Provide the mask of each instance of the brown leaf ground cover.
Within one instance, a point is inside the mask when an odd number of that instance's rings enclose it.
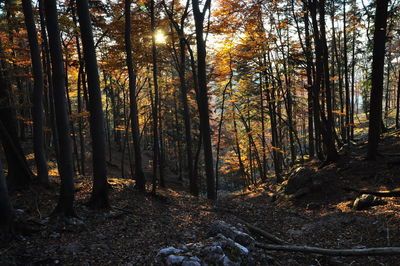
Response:
[[[385,136],[381,149],[383,156],[375,162],[364,161],[365,144],[359,145],[343,156],[337,164],[318,169],[318,162],[314,161],[305,162],[305,166],[330,177],[330,186],[320,191],[315,191],[297,199],[284,195],[280,186],[271,181],[255,188],[227,195],[214,202],[193,197],[175,185],[173,189],[159,189],[157,196],[139,194],[133,187],[133,180],[114,178],[109,179],[112,189],[110,195],[113,208],[105,212],[92,211],[84,205],[90,195],[91,183],[89,176],[76,178],[76,207],[79,218],[66,221],[54,221],[47,218],[54,206],[57,197],[56,189],[50,190],[34,187],[26,191],[19,192],[13,196],[14,207],[17,211],[17,219],[27,225],[30,230],[18,231],[17,237],[8,245],[0,245],[0,265],[152,265],[159,249],[169,246],[201,241],[207,239],[207,231],[211,221],[222,220],[235,225],[239,218],[281,238],[291,244],[331,248],[360,248],[367,247],[400,246],[400,197],[385,198],[388,204],[361,211],[353,211],[351,206],[358,193],[345,191],[342,187],[350,187],[359,189],[388,190],[400,187],[400,166],[392,163],[399,161],[400,143],[398,133]],[[296,253],[268,252],[258,250],[256,256],[258,265],[399,265],[400,256],[354,257],[331,257]],[[262,237],[252,234],[260,242],[268,242]],[[175,180],[169,180],[171,184],[176,184]],[[52,180],[57,183],[55,175]]]

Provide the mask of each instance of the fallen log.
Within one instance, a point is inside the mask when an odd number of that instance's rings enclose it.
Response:
[[[289,245],[280,245],[266,244],[257,242],[256,247],[267,250],[281,251],[294,252],[309,253],[320,254],[330,256],[369,256],[392,255],[400,255],[400,247],[380,247],[376,248],[354,249],[330,249],[314,247],[305,246]]]
[[[342,188],[346,191],[351,191],[356,192],[360,194],[368,194],[381,197],[400,197],[400,190],[384,191],[377,191],[365,190],[361,190],[345,187],[347,188]]]

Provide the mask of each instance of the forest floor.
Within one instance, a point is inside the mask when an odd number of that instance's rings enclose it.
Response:
[[[11,198],[17,213],[17,219],[29,224],[32,230],[28,232],[20,232],[17,238],[8,245],[0,245],[0,265],[154,265],[154,257],[161,248],[205,240],[209,226],[212,221],[223,220],[232,224],[239,222],[238,218],[277,236],[291,244],[331,248],[351,248],[400,246],[400,198],[390,197],[384,199],[387,204],[360,211],[353,210],[351,206],[358,193],[343,190],[344,187],[375,190],[391,190],[400,187],[400,131],[386,134],[380,147],[381,156],[376,162],[365,161],[366,147],[365,143],[358,143],[336,163],[320,169],[317,160],[307,161],[303,166],[314,171],[330,180],[329,186],[322,190],[309,193],[299,198],[289,197],[282,192],[282,186],[275,183],[273,178],[267,183],[251,189],[227,195],[214,202],[200,198],[194,198],[177,186],[175,180],[169,180],[175,189],[158,189],[158,196],[144,195],[134,190],[132,180],[117,178],[109,178],[112,189],[110,195],[113,208],[106,212],[98,212],[88,209],[84,204],[90,196],[91,184],[90,176],[76,178],[76,209],[79,219],[71,219],[65,222],[50,221],[47,217],[54,207],[57,199],[56,189],[48,190],[35,186],[28,190],[19,192]],[[260,251],[257,256],[257,265],[399,265],[400,256],[333,257],[286,252]],[[253,235],[260,242],[268,242],[260,236]],[[57,183],[57,177],[52,175],[52,182]]]

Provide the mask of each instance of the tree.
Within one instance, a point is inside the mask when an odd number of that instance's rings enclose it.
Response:
[[[12,108],[13,102],[11,95],[11,87],[8,66],[2,42],[0,38],[0,100],[2,107],[0,110],[0,120],[3,126],[1,127],[0,136],[6,159],[8,168],[7,179],[9,185],[9,189],[23,188],[29,186],[33,175],[27,164],[18,136],[16,112],[14,108]]]
[[[206,59],[206,48],[203,34],[204,32],[204,20],[206,11],[208,10],[211,4],[211,0],[207,0],[205,3],[202,12],[200,9],[200,5],[198,0],[192,0],[193,11],[194,15],[196,34],[197,56],[197,74],[199,86],[198,91],[200,122],[200,129],[202,133],[204,154],[207,185],[207,195],[208,199],[216,199],[215,184],[213,164],[213,159],[209,115],[209,109],[207,89]]]
[[[10,200],[9,196],[5,177],[3,173],[3,168],[0,160],[0,240],[7,239],[9,234],[12,233],[13,227],[13,222],[14,214],[12,206]],[[0,122],[0,127],[4,127],[1,121]]]
[[[170,22],[178,35],[179,41],[179,55],[176,55],[176,67],[178,72],[180,87],[179,85],[182,105],[183,106],[182,113],[184,120],[185,129],[186,149],[187,168],[187,172],[188,178],[190,182],[190,192],[197,197],[198,193],[198,188],[197,179],[194,173],[192,143],[192,130],[190,112],[190,107],[188,101],[188,92],[186,76],[186,58],[187,60],[186,46],[185,25],[186,19],[188,16],[189,0],[187,0],[184,11],[179,20],[179,24],[174,18],[174,14],[167,8],[164,1],[163,4],[166,12],[169,18]],[[174,4],[175,2],[171,3]]]
[[[67,110],[63,59],[62,54],[60,34],[58,23],[58,18],[56,5],[56,1],[46,0],[44,3],[49,41],[49,48],[51,57],[53,84],[54,88],[53,88],[57,133],[58,131],[59,152],[58,167],[61,180],[60,194],[57,206],[53,212],[54,215],[69,216],[75,216],[75,212],[73,207],[74,195],[73,170],[72,145],[70,134],[69,121]]]
[[[137,102],[136,95],[136,75],[135,70],[133,64],[132,52],[131,31],[131,16],[130,12],[131,0],[125,0],[125,41],[126,58],[128,70],[129,80],[129,89],[130,111],[131,122],[133,142],[134,147],[135,165],[135,173],[136,187],[141,191],[145,191],[145,183],[146,183],[142,167],[142,157],[140,143],[139,123],[138,114]]]
[[[37,170],[37,174],[39,179],[42,184],[47,185],[49,184],[47,161],[44,146],[43,121],[43,96],[44,88],[43,73],[39,47],[35,23],[34,20],[31,2],[30,0],[23,0],[22,4],[28,36],[32,63],[32,73],[34,78],[33,101],[32,115],[33,119],[33,145]]]
[[[160,185],[164,187],[163,180],[161,173],[161,161],[162,159],[160,155],[159,127],[159,103],[160,105],[159,96],[158,74],[157,53],[155,38],[156,31],[155,30],[155,6],[154,0],[150,0],[151,32],[151,36],[152,65],[153,65],[152,69],[154,92],[154,101],[152,104],[153,126],[153,183],[152,192],[155,193],[156,189],[156,184],[159,176],[160,178]]]
[[[388,6],[389,0],[380,0],[376,2],[375,22],[373,50],[372,72],[371,77],[372,85],[370,99],[370,114],[368,138],[368,148],[367,159],[376,159],[378,144],[381,131],[382,119],[383,82],[383,78],[385,54],[386,33],[388,12]]]
[[[324,14],[325,16],[325,8],[324,10],[325,1],[309,0],[308,5],[312,21],[313,29],[313,34],[315,45],[316,71],[313,87],[313,92],[314,110],[318,115],[317,119],[315,119],[316,127],[316,131],[322,135],[322,141],[324,145],[326,158],[325,159],[325,163],[333,162],[337,160],[338,156],[334,140],[333,123],[333,119],[331,103],[330,81],[328,65],[328,55],[326,39]],[[325,91],[327,106],[328,118],[326,117],[325,112],[320,105],[320,98],[319,98],[321,89],[325,84]],[[319,8],[320,16],[319,24],[317,21],[317,4]]]
[[[92,142],[93,177],[94,179],[92,195],[89,203],[94,209],[109,208],[108,193],[107,173],[106,164],[106,145],[104,124],[104,116],[100,88],[100,82],[97,62],[90,16],[88,2],[88,0],[80,0],[76,2],[77,4],[77,10],[79,21],[86,69],[89,95],[90,127]]]

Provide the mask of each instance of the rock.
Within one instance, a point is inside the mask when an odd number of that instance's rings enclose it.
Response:
[[[340,148],[338,152],[340,156],[343,156],[349,153],[350,149],[349,145],[347,143],[345,144]]]
[[[181,253],[183,251],[180,249],[178,249],[172,246],[165,248],[160,250],[157,255],[156,254],[155,260],[157,264],[168,263],[166,262],[171,254],[175,256]],[[175,258],[171,256],[170,261],[171,261]],[[176,265],[174,264],[167,264],[170,265]]]
[[[255,239],[246,233],[239,231],[235,231],[236,235],[234,239],[234,241],[235,241],[240,244],[248,248],[253,248],[255,244]]]
[[[386,201],[382,200],[378,197],[372,195],[366,194],[362,194],[360,197],[356,198],[356,199],[353,204],[353,209],[358,210],[362,210],[367,209],[370,207],[379,205],[383,205],[387,203]]]
[[[225,256],[222,262],[222,265],[225,266],[240,266],[240,263],[234,262],[230,260],[227,256]]]
[[[25,213],[26,212],[22,209],[15,209],[14,211],[17,215],[21,215]]]
[[[246,261],[249,254],[249,250],[245,247],[237,243],[230,239],[228,239],[228,240],[222,243],[222,247],[225,254],[231,261],[241,263],[247,262]]]
[[[211,247],[206,247],[203,251],[204,261],[207,263],[218,263],[222,262],[225,256],[225,255],[221,246],[209,246]]]
[[[211,224],[209,231],[209,236],[215,236],[219,234],[219,233],[229,238],[234,239],[236,235],[234,231],[231,227],[230,225],[223,221],[216,221]]]
[[[275,258],[269,255],[265,255],[264,260],[268,262],[269,264],[273,264],[275,262]]]
[[[180,245],[179,248],[181,250],[184,252],[188,251],[189,250],[187,246],[188,245]]]
[[[90,245],[90,250],[110,250],[109,246],[106,244],[94,244]]]
[[[101,240],[103,240],[107,238],[106,236],[100,233],[101,234],[96,235],[97,238]]]
[[[84,249],[84,246],[82,244],[75,242],[77,243],[72,243],[68,244],[65,248],[65,253],[74,255],[80,252]]]
[[[310,191],[311,193],[311,189],[307,187],[303,187],[301,188],[294,193],[293,194],[293,198],[299,198],[309,193]]]
[[[54,232],[50,234],[49,237],[55,239],[60,237],[60,233]]]
[[[166,265],[172,265],[170,266],[177,265],[181,265],[185,258],[184,256],[174,255],[172,254],[168,256],[166,260]]]
[[[158,252],[157,256],[163,256],[165,257],[172,254],[178,254],[182,252],[182,250],[178,249],[174,248],[176,247],[170,246],[172,247],[169,247],[162,249]]]
[[[386,226],[382,225],[381,226],[377,228],[377,232],[379,233],[383,233],[387,234],[388,230],[388,228]]]
[[[285,193],[288,194],[293,194],[300,189],[308,187],[311,184],[314,173],[313,171],[307,168],[302,167],[298,167],[289,177],[285,188]]]
[[[303,235],[303,231],[301,230],[290,229],[286,232],[290,235],[290,237],[298,238],[302,236]]]
[[[205,241],[194,243],[181,244],[178,249],[172,246],[160,250],[155,259],[156,265],[175,265],[190,266],[213,265],[240,266],[238,265],[254,265],[254,261],[252,252],[254,251],[255,241],[250,235],[242,231],[244,229],[241,226],[235,227],[223,221],[217,221],[212,223],[209,230],[209,238]]]
[[[65,222],[68,224],[73,225],[83,225],[85,224],[83,220],[81,219],[79,219],[74,217],[72,218],[66,218]]]
[[[348,265],[344,263],[341,259],[341,257],[328,257],[327,260],[328,264],[334,266],[341,266]]]
[[[329,180],[327,175],[322,175],[317,173],[312,176],[311,189],[313,191],[318,191],[322,189],[326,189],[328,187],[324,187],[327,183]]]
[[[195,257],[190,257],[185,259],[182,263],[181,265],[184,266],[201,266],[201,261],[198,257],[194,256]]]

